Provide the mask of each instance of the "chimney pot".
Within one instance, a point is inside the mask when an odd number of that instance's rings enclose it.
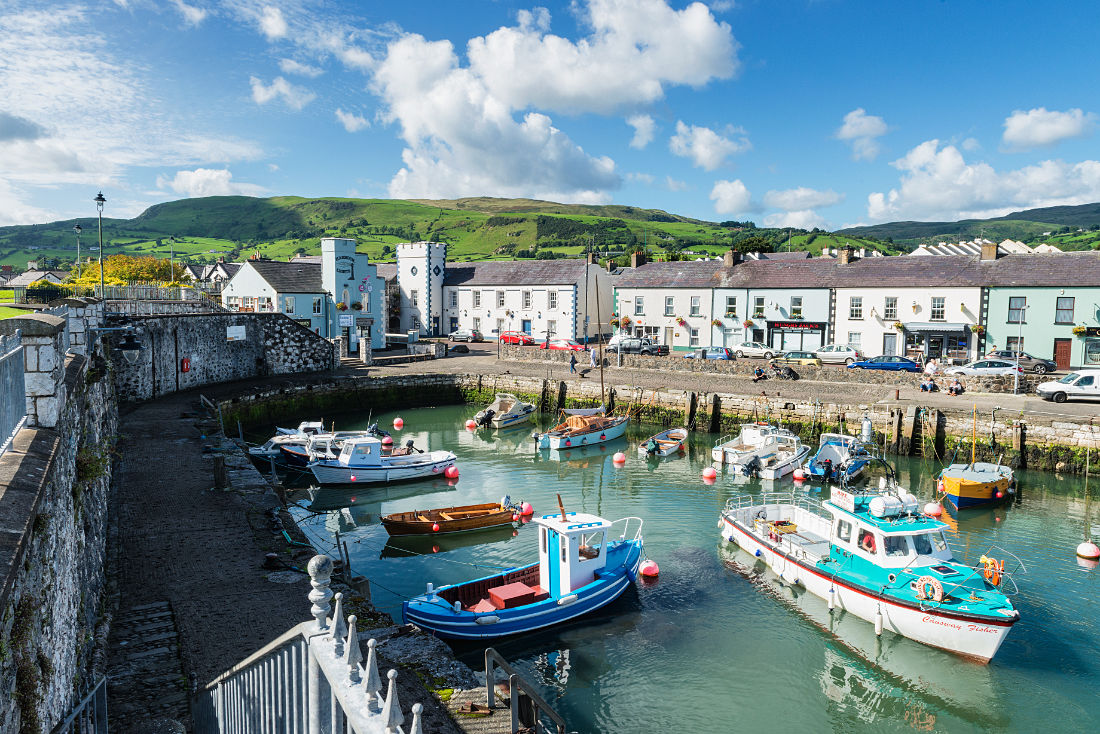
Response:
[[[741,261],[741,253],[733,248],[725,252],[723,258],[725,267],[733,267]]]
[[[982,261],[991,260],[997,260],[999,253],[999,246],[995,243],[983,242],[981,246],[981,251],[980,258]]]
[[[644,253],[636,252],[631,253],[631,267],[634,268],[640,267],[640,266],[645,264],[646,258]]]
[[[851,248],[844,247],[846,248],[839,248],[837,252],[837,257],[840,264],[849,264],[852,260],[853,253]]]

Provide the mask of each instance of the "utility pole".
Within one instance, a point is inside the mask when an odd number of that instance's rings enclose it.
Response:
[[[74,225],[73,230],[76,236],[77,251],[76,258],[76,269],[77,279],[80,275],[81,245],[80,244],[80,236],[83,229],[79,223]]]
[[[98,212],[99,251],[100,283],[100,298],[105,298],[105,291],[103,251],[102,211],[106,200],[101,191],[100,191],[94,199]]]

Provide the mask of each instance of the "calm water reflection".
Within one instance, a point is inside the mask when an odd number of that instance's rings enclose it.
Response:
[[[373,579],[376,604],[397,616],[401,598],[422,592],[426,581],[441,584],[469,579],[536,559],[534,528],[443,539],[391,541],[377,520],[382,513],[497,500],[504,495],[534,504],[537,512],[554,510],[559,492],[568,508],[593,512],[612,519],[633,514],[645,518],[646,552],[661,565],[660,580],[639,585],[600,613],[553,630],[493,644],[538,684],[576,730],[615,732],[791,730],[879,731],[1035,731],[1054,723],[1071,730],[1095,729],[1100,720],[1094,694],[1100,682],[1100,625],[1093,614],[1098,575],[1079,566],[1073,554],[1088,525],[1100,523],[1100,509],[1086,505],[1082,479],[1022,472],[1019,501],[1013,506],[967,512],[952,523],[955,554],[972,562],[993,543],[1018,554],[1029,567],[1015,602],[1023,615],[991,665],[978,666],[896,636],[875,637],[869,623],[828,613],[822,600],[777,582],[748,556],[718,539],[717,515],[730,495],[761,491],[757,481],[740,484],[724,475],[711,487],[699,480],[713,437],[694,434],[688,455],[649,462],[636,456],[636,445],[653,431],[635,426],[617,443],[558,453],[534,451],[529,426],[505,432],[467,432],[461,426],[473,411],[462,406],[404,411],[403,441],[412,437],[420,448],[454,450],[462,478],[452,486],[442,479],[377,488],[325,489],[300,495],[302,525],[320,547],[330,547],[337,529],[348,543],[354,570]],[[923,500],[931,497],[936,466],[917,460],[900,460],[899,479]],[[460,646],[455,649],[472,667],[479,666],[480,647]],[[625,468],[614,468],[610,456],[621,449],[629,456]],[[343,416],[339,424],[350,429],[356,420]],[[287,424],[314,416],[287,416]],[[394,415],[374,417],[387,426]]]

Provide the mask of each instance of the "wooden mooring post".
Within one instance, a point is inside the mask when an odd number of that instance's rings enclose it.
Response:
[[[721,400],[719,394],[716,393],[712,395],[708,430],[712,433],[719,433],[721,426]]]
[[[555,413],[559,413],[566,405],[567,387],[567,383],[564,381],[560,381],[558,386],[557,405],[556,403]]]
[[[698,404],[698,395],[694,392],[689,392],[687,419],[686,421],[688,430],[695,430],[696,424],[696,415]]]
[[[1026,440],[1026,424],[1020,420],[1013,423],[1012,434],[1012,447],[1019,455],[1019,468],[1026,469],[1027,463]]]

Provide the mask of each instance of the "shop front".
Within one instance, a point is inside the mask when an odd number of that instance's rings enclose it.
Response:
[[[971,358],[971,347],[973,336],[968,323],[912,322],[905,324],[905,356],[922,363],[930,359],[958,364],[967,363]]]
[[[785,351],[815,351],[826,343],[827,322],[813,322],[795,319],[767,321],[767,342],[771,347]]]

